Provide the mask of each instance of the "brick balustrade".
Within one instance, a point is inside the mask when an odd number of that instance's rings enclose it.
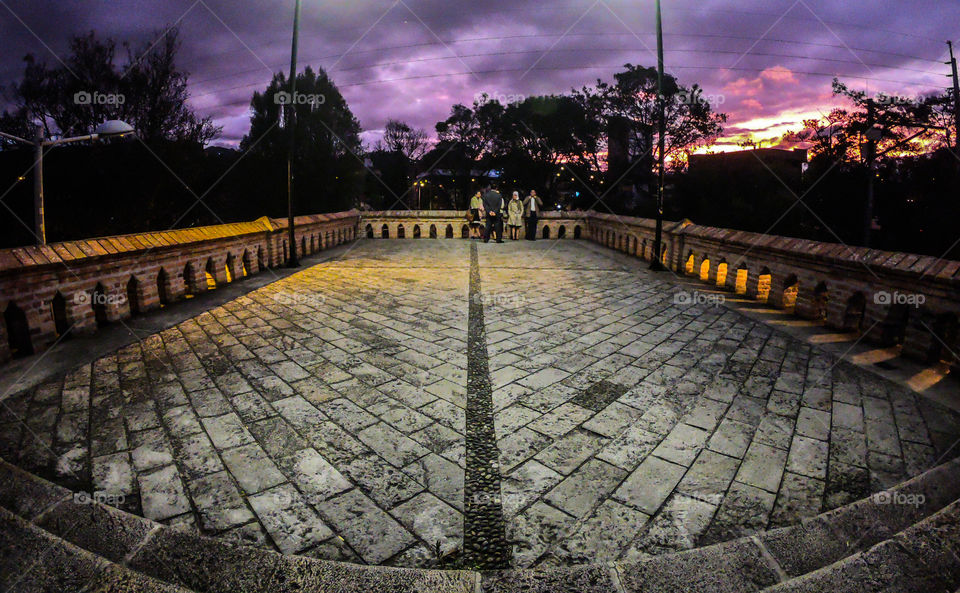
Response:
[[[956,320],[960,309],[960,262],[930,257],[701,226],[687,220],[664,222],[663,262],[674,271],[696,277],[714,287],[756,299],[808,319],[821,319],[832,328],[864,331],[868,340],[882,344],[902,343],[904,355],[924,361],[947,359],[960,350]],[[279,266],[288,258],[286,220],[263,218],[251,222],[77,241],[34,247],[0,250],[0,309],[6,312],[0,328],[0,361],[11,357],[10,343],[27,352],[44,350],[67,328],[78,334],[92,333],[98,325],[156,308],[269,267]],[[348,212],[297,217],[298,253],[309,254],[357,238],[467,238],[468,224],[465,211]],[[652,258],[655,227],[654,220],[588,212],[543,212],[538,223],[538,238],[586,239],[639,258]]]
[[[93,333],[98,325],[164,306],[234,280],[258,273],[261,269],[282,265],[288,257],[287,220],[263,217],[255,221],[159,232],[109,237],[0,250],[0,311],[5,312],[0,328],[0,361],[10,358],[13,348],[24,354],[45,350],[65,331],[80,335]],[[359,215],[357,211],[296,217],[298,254],[308,254],[355,239]]]
[[[902,344],[902,355],[926,362],[945,360],[956,363],[956,353],[960,353],[957,324],[960,307],[960,262],[932,257],[703,226],[684,221],[664,223],[664,263],[676,272],[696,277],[706,284],[767,303],[774,308],[792,310],[800,317],[822,321],[836,329],[865,332],[867,340],[883,345]],[[648,260],[652,254],[655,228],[653,220],[609,215],[589,212],[589,236],[602,245]]]
[[[383,211],[363,213],[360,235],[369,238],[467,238],[469,234],[469,224],[466,211],[445,210],[447,211]],[[544,238],[586,238],[585,234],[588,224],[585,212],[558,212],[548,211],[542,213],[538,223],[538,236]]]

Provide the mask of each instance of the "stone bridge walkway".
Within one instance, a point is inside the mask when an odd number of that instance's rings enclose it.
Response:
[[[679,302],[671,273],[650,274],[642,263],[579,241],[500,244],[422,241],[361,241],[342,258],[308,268],[3,402],[0,408],[0,456],[35,472],[154,519],[291,553],[366,563],[414,566],[535,566],[629,559],[726,540],[759,529],[792,523],[890,486],[946,459],[960,433],[960,418],[903,389],[717,304]]]

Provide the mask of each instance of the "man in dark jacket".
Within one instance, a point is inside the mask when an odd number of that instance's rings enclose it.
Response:
[[[486,225],[484,233],[484,242],[488,242],[492,232],[496,231],[496,243],[503,243],[502,237],[503,231],[503,214],[504,202],[502,196],[495,188],[488,186],[483,196],[483,206],[486,218]]]
[[[524,216],[526,220],[526,240],[536,240],[537,228],[537,222],[539,214],[543,207],[543,203],[540,197],[538,197],[535,190],[531,190],[531,192],[524,201]]]

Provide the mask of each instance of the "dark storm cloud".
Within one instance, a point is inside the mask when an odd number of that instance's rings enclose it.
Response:
[[[541,0],[473,1],[358,0],[334,3],[304,0],[299,64],[327,68],[372,140],[389,116],[429,129],[457,102],[470,103],[481,92],[504,98],[561,91],[609,78],[626,63],[656,65],[653,1],[599,0],[547,3]],[[944,0],[830,2],[826,0],[744,1],[722,0],[663,1],[667,69],[685,84],[699,83],[716,108],[729,114],[729,135],[753,132],[775,135],[782,127],[835,105],[829,86],[833,74],[860,88],[914,95],[946,86],[945,39],[959,37],[960,3]],[[190,72],[194,107],[224,126],[223,143],[235,143],[247,131],[249,95],[266,85],[273,72],[288,69],[293,1],[164,0],[99,1],[1,0],[0,85],[17,80],[23,54],[31,52],[52,64],[65,50],[70,36],[90,30],[138,45],[152,41],[155,31],[178,22],[183,32],[182,66]]]

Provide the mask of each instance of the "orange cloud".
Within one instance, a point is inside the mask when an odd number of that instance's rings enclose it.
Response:
[[[763,108],[763,105],[758,101],[752,98],[741,101],[741,106],[745,108],[759,110]]]
[[[760,77],[765,80],[775,83],[787,83],[794,84],[798,82],[790,70],[782,66],[775,66],[764,70],[760,73]]]
[[[729,94],[747,96],[754,96],[761,92],[763,87],[763,82],[759,77],[752,80],[745,78],[740,78],[725,85],[722,90]]]

